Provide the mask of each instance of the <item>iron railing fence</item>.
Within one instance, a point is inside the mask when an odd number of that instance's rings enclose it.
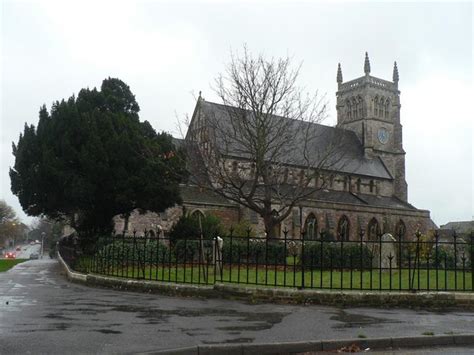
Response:
[[[326,240],[324,234],[315,240],[298,239],[290,238],[286,232],[283,238],[253,238],[248,235],[244,237],[230,235],[223,238],[185,238],[177,240],[151,236],[146,232],[144,236],[117,235],[98,238],[96,244],[86,252],[80,251],[76,243],[59,246],[59,251],[66,262],[79,271],[126,278],[197,284],[213,284],[217,282],[234,283],[262,286],[287,287],[319,289],[402,291],[473,291],[474,283],[474,234],[467,238],[458,238],[455,233],[449,239],[441,239],[437,233],[430,239],[418,234],[408,240],[381,235],[373,240],[367,240],[361,232],[358,240],[338,241]]]

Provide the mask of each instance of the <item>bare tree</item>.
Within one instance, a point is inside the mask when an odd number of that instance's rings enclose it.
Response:
[[[198,101],[198,112],[193,115],[186,137],[190,154],[190,169],[196,183],[254,211],[262,217],[268,237],[274,237],[274,227],[290,215],[293,209],[318,190],[325,187],[330,177],[328,173],[336,165],[340,166],[344,153],[342,148],[343,130],[319,125],[328,113],[324,97],[304,94],[297,84],[300,67],[293,68],[289,57],[267,60],[261,55],[254,58],[245,47],[242,57],[232,54],[226,72],[216,79],[214,89],[223,105],[206,103],[201,97]]]
[[[0,200],[0,250],[9,238],[13,238],[14,239],[21,234],[21,229],[23,225],[17,217],[15,212],[11,206],[7,204],[4,200]]]

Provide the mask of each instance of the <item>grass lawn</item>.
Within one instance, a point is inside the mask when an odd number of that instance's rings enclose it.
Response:
[[[0,259],[0,272],[4,272],[8,270],[17,264],[23,262],[27,260],[28,259]]]
[[[208,267],[190,264],[186,265],[148,265],[141,267],[134,265],[104,269],[88,269],[93,272],[99,270],[101,274],[128,278],[153,280],[170,282],[212,284],[218,282],[272,286],[301,287],[304,279],[304,287],[319,289],[398,290],[414,289],[419,290],[473,290],[473,276],[471,272],[463,271],[428,270],[424,269],[414,271],[405,269],[400,270],[384,271],[375,270],[371,271],[347,270],[330,271],[317,269],[303,273],[298,269],[289,264],[286,269],[282,268],[267,267],[241,266],[224,267],[222,273],[217,273],[212,264]]]

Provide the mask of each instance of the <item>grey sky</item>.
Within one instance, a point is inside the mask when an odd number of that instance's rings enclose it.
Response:
[[[296,64],[303,62],[300,84],[310,92],[326,93],[330,108],[328,124],[335,124],[336,63],[341,62],[345,82],[363,75],[364,52],[369,51],[373,76],[391,80],[393,61],[397,60],[400,76],[401,101],[409,201],[417,207],[431,210],[432,219],[439,225],[454,220],[470,220],[474,214],[473,148],[473,29],[472,25],[473,11],[471,2],[450,3],[367,3],[341,2],[327,3],[259,1],[234,3],[229,1],[198,2],[194,1],[18,1],[4,0],[1,4],[1,45],[0,196],[15,208],[20,217],[25,218],[16,197],[11,194],[8,168],[13,165],[11,142],[17,140],[25,122],[37,124],[39,107],[45,102],[49,109],[52,102],[76,94],[81,88],[99,86],[105,77],[117,77],[129,84],[141,108],[141,119],[150,121],[155,129],[176,133],[176,117],[192,113],[197,93],[201,90],[207,100],[217,100],[210,87],[217,74],[223,71],[231,49],[239,50],[245,42],[250,50],[270,56],[291,56]]]

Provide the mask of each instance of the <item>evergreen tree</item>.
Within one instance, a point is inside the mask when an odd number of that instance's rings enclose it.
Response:
[[[72,225],[84,238],[111,231],[114,215],[127,215],[135,209],[160,212],[180,201],[178,185],[183,175],[180,154],[172,144],[171,136],[165,133],[157,134],[149,123],[139,121],[139,106],[128,86],[119,79],[108,78],[103,81],[100,92],[96,89],[82,89],[77,96],[53,104],[49,113],[44,105],[40,109],[38,127],[26,125],[17,144],[13,144],[13,153],[15,157],[15,165],[10,171],[12,193],[17,195],[25,212],[33,217],[42,215],[55,219],[68,219]]]

